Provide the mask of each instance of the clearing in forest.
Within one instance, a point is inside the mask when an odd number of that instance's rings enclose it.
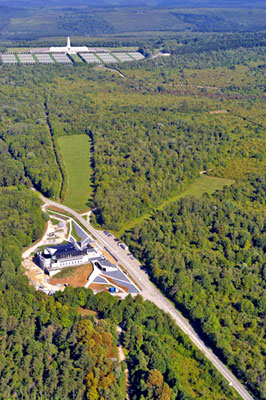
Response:
[[[157,211],[162,211],[165,207],[181,198],[188,196],[193,196],[197,198],[201,197],[205,193],[212,194],[217,190],[221,190],[225,186],[234,184],[235,182],[234,180],[230,179],[219,178],[205,175],[201,175],[195,182],[188,186],[186,190],[171,197],[163,202],[157,207],[149,213],[145,214],[139,218],[132,220],[126,225],[123,226],[117,234],[120,238],[126,230],[130,230],[136,225],[141,223],[145,220],[151,217],[152,214]]]
[[[226,110],[216,110],[212,111],[209,111],[209,114],[226,114],[229,112]]]
[[[92,193],[91,182],[91,168],[90,164],[91,160],[91,147],[90,138],[84,134],[79,135],[63,136],[58,138],[58,142],[65,166],[68,180],[67,185],[66,195],[64,200],[64,204],[77,211],[82,212],[87,210],[90,202]]]

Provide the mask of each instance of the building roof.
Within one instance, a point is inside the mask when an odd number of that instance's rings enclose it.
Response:
[[[75,256],[83,254],[85,254],[89,251],[90,252],[92,252],[96,250],[91,246],[89,244],[81,249],[80,244],[80,242],[77,242],[73,243],[69,243],[60,245],[50,246],[46,247],[46,248],[43,253],[57,258],[61,258],[69,256]]]
[[[100,260],[99,261],[100,265],[103,266],[112,267],[116,267],[116,265],[110,262],[108,259],[104,258]]]
[[[89,236],[85,237],[81,242],[81,247],[83,248],[84,246],[94,242]]]

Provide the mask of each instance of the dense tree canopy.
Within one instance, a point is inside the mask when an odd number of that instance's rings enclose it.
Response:
[[[55,301],[53,297],[46,296],[30,287],[20,265],[22,247],[30,244],[34,240],[40,237],[43,231],[45,220],[40,208],[40,201],[36,195],[26,188],[9,187],[0,189],[0,300],[0,398],[4,400],[19,398],[28,399],[51,398],[60,400],[65,399],[95,399],[106,398],[116,400],[125,398],[125,392],[123,368],[109,355],[115,352],[117,339],[114,328],[106,321],[101,321],[96,325],[95,321],[88,319],[82,321],[75,307],[71,304],[65,305]]]
[[[212,366],[177,327],[169,317],[149,302],[144,302],[139,295],[134,302],[130,295],[122,302],[105,292],[94,296],[91,290],[67,288],[64,292],[59,292],[53,297],[36,291],[29,285],[20,265],[22,246],[26,246],[41,235],[45,222],[37,195],[21,186],[0,189],[0,233],[1,237],[0,258],[0,399],[27,399],[52,398],[58,400],[66,399],[113,400],[125,399],[125,383],[124,364],[117,361],[117,338],[116,327],[119,323],[122,327],[122,343],[128,354],[128,363],[130,370],[130,385],[133,399],[195,399],[200,395],[209,400],[239,399]],[[80,317],[79,308],[96,310],[98,314],[97,321],[92,317]],[[189,366],[187,374],[182,373]]]
[[[214,174],[230,178],[242,178],[245,173],[260,170],[264,166],[263,113],[262,103],[264,71],[263,36],[256,34],[211,35],[193,42],[192,38],[160,41],[157,46],[171,47],[172,56],[121,65],[120,68],[127,78],[99,69],[88,68],[84,65],[74,68],[60,66],[4,67],[5,73],[2,77],[2,120],[0,136],[5,142],[12,157],[21,162],[24,166],[27,176],[39,190],[51,197],[65,196],[67,178],[57,142],[58,136],[86,133],[90,136],[93,151],[92,158],[94,197],[94,204],[97,208],[97,222],[109,228],[119,230],[127,221],[138,218],[169,197],[184,190],[187,185],[198,177],[199,171],[214,169]],[[235,46],[239,39],[242,47]]]
[[[1,66],[0,153],[0,399],[19,399],[125,399],[125,365],[116,361],[117,325],[122,326],[122,343],[127,352],[132,399],[232,399],[237,398],[228,385],[167,316],[150,303],[139,298],[120,301],[105,293],[94,296],[90,290],[69,288],[53,297],[34,291],[29,285],[20,266],[22,249],[40,236],[45,224],[38,197],[27,188],[32,185],[46,195],[63,201],[67,185],[67,176],[57,142],[58,136],[85,133],[90,137],[92,178],[97,222],[106,227],[118,230],[128,222],[153,213],[153,217],[123,236],[133,251],[145,264],[153,280],[186,314],[243,382],[247,381],[257,399],[266,395],[263,381],[264,329],[262,319],[265,309],[265,230],[265,183],[263,179],[265,160],[263,105],[265,59],[262,34],[238,34],[173,36],[167,39],[143,41],[139,48],[151,59],[120,65],[119,70],[125,77],[113,70],[80,66]],[[235,185],[211,196],[196,199],[185,197],[159,212],[156,207],[180,193],[204,171],[216,176],[236,179]],[[97,310],[98,318],[80,316],[80,308]],[[171,51],[171,57],[151,58],[156,50]],[[73,22],[67,18],[60,21],[64,27]]]
[[[128,355],[128,365],[130,369],[130,393],[133,400],[143,399],[147,400],[160,399],[170,400],[175,399],[195,399],[199,397],[210,400],[219,399],[238,399],[237,395],[229,390],[229,385],[222,379],[220,375],[195,347],[191,343],[175,324],[170,317],[160,310],[151,302],[145,301],[138,295],[134,301],[130,295],[124,301],[119,301],[108,293],[103,293],[93,296],[91,291],[86,291],[86,298],[83,302],[85,307],[98,311],[98,316],[112,321],[122,327],[122,344]],[[79,295],[81,289],[68,288],[63,292],[58,292],[55,297],[63,304],[80,304]]]
[[[0,31],[0,38],[27,40],[67,35],[84,35],[86,39],[90,36],[118,33],[141,32],[149,32],[151,36],[164,32],[168,35],[174,32],[236,32],[246,30],[251,32],[265,29],[265,10],[262,6],[262,1],[237,2],[211,1],[202,1],[200,6],[211,8],[199,8],[199,1],[157,2],[158,8],[155,2],[132,2],[128,8],[128,1],[114,3],[110,2],[108,7],[106,1],[86,1],[68,2],[69,8],[65,2],[60,4],[54,1],[47,2],[45,7],[34,0],[23,3],[16,1],[12,3],[13,7],[1,6]],[[252,6],[252,12],[244,8]],[[176,6],[184,8],[179,10]],[[83,8],[79,7],[83,2]],[[26,3],[29,7],[23,7]],[[230,9],[224,9],[227,5]]]
[[[1,126],[0,137],[5,143],[11,156],[18,161],[17,166],[23,164],[26,174],[38,189],[49,196],[57,196],[59,192],[60,180],[60,175],[53,150],[53,146],[46,122],[44,100],[41,90],[27,87],[27,82],[21,82],[20,87],[14,87],[13,84],[4,85],[1,89]],[[34,87],[34,83],[30,84]]]
[[[125,238],[131,249],[146,265],[152,278],[179,307],[184,310],[213,345],[218,349],[219,353],[236,372],[239,377],[247,381],[261,399],[266,394],[263,379],[265,372],[264,358],[265,348],[263,319],[266,311],[265,284],[266,249],[265,222],[265,196],[266,192],[265,177],[261,178],[254,176],[248,182],[227,188],[212,197],[205,196],[201,199],[185,198],[153,216],[151,220],[135,227],[132,233],[128,233]]]

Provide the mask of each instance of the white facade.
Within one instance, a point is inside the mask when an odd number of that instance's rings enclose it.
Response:
[[[82,52],[88,52],[89,50],[87,46],[73,47],[71,45],[70,41],[70,37],[68,37],[67,40],[67,46],[65,47],[50,47],[49,51],[52,52],[57,53],[61,53],[74,54]]]
[[[102,257],[102,253],[94,247],[90,246],[83,248],[77,243],[73,244],[51,247],[47,247],[44,251],[38,254],[39,263],[41,267],[44,271],[50,275],[52,275],[56,273],[63,268],[77,266],[92,262],[96,259],[100,259]],[[63,252],[60,250],[64,247],[69,247]]]
[[[94,268],[95,266],[100,270],[106,272],[112,272],[117,270],[117,266],[114,264],[113,264],[102,255],[101,259],[96,261],[93,261],[93,264]]]

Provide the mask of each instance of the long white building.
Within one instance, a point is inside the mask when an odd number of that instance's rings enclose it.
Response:
[[[74,243],[69,243],[61,245],[52,246],[48,246],[45,250],[38,254],[39,262],[40,265],[43,270],[50,275],[52,275],[56,273],[63,268],[77,266],[96,260],[100,258],[102,254],[94,247],[89,244],[82,245],[81,243],[76,242]]]
[[[89,263],[91,263],[96,266],[103,271],[114,271],[118,268],[108,260],[105,257],[98,249],[92,246],[86,240],[82,242],[76,242],[53,246],[47,246],[42,252],[38,253],[38,259],[40,267],[47,273],[51,276],[57,273],[64,268],[78,266]]]
[[[70,37],[68,37],[67,40],[67,46],[65,47],[50,47],[49,52],[56,53],[75,54],[89,51],[89,49],[87,46],[73,47],[71,45],[70,41]]]

